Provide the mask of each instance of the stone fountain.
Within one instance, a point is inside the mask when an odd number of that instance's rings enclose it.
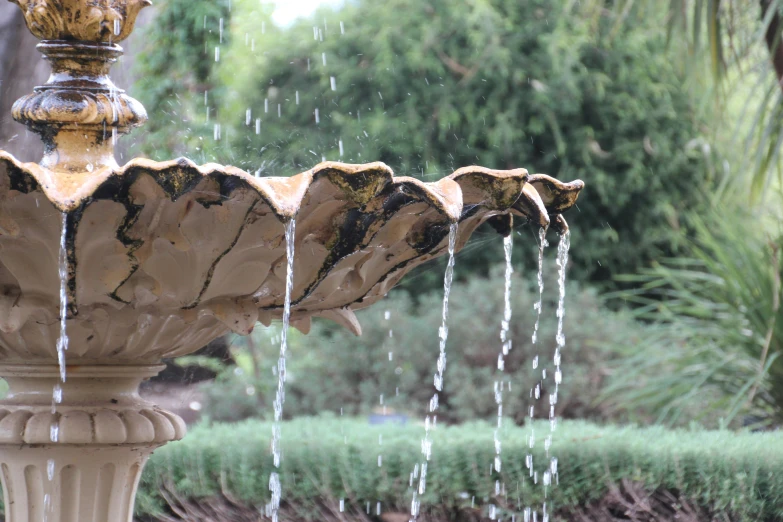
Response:
[[[43,41],[37,46],[53,68],[48,82],[14,104],[13,117],[41,136],[46,152],[40,163],[22,163],[0,150],[0,375],[9,382],[9,395],[0,405],[0,468],[8,522],[131,521],[137,484],[146,460],[157,447],[186,435],[182,419],[139,398],[138,383],[162,370],[161,359],[187,355],[229,331],[248,335],[258,321],[268,324],[283,314],[286,273],[286,222],[296,219],[291,325],[306,333],[314,316],[332,320],[358,334],[361,328],[353,312],[379,301],[412,268],[447,252],[450,225],[457,224],[456,250],[462,248],[476,227],[489,220],[501,233],[510,234],[512,216],[518,216],[538,227],[568,228],[561,214],[575,203],[583,182],[564,183],[543,174],[531,175],[524,169],[499,171],[478,167],[465,167],[433,184],[395,175],[383,162],[358,165],[327,162],[289,178],[259,178],[235,168],[210,164],[198,166],[185,159],[159,163],[139,158],[119,168],[113,153],[116,138],[147,120],[143,106],[112,83],[108,70],[123,51],[118,43],[131,33],[137,14],[150,0],[11,0],[22,9],[29,30]],[[66,379],[62,383],[57,349],[61,319],[61,287],[69,346],[65,353]],[[53,408],[52,390],[59,384],[63,400]]]

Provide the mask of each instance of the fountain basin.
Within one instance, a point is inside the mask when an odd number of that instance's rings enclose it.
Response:
[[[150,0],[12,0],[21,7],[30,31],[44,41],[37,47],[53,65],[49,81],[15,103],[13,117],[41,136],[46,153],[39,164],[21,162],[0,150],[0,376],[9,380],[10,394],[0,405],[0,470],[8,522],[131,521],[138,478],[149,455],[159,446],[186,435],[182,419],[139,398],[138,383],[160,371],[160,360],[190,354],[229,330],[246,336],[258,321],[267,325],[285,315],[289,252],[295,252],[291,265],[290,324],[306,333],[314,316],[332,320],[359,335],[361,328],[353,312],[381,300],[412,268],[464,246],[475,229],[488,221],[502,234],[510,234],[515,216],[537,227],[568,230],[561,214],[573,206],[584,184],[579,180],[567,183],[522,169],[503,171],[467,166],[432,184],[395,174],[382,162],[354,165],[326,161],[292,177],[261,178],[232,167],[210,164],[198,166],[185,158],[161,163],[139,158],[119,168],[113,155],[116,138],[146,121],[145,108],[110,82],[109,69],[123,51],[116,43],[129,35],[138,13]],[[275,407],[278,418],[283,408],[285,372],[281,371]],[[290,245],[285,230],[296,230]]]
[[[197,166],[186,159],[161,163],[137,159],[118,171],[105,168],[82,177],[54,173],[35,164],[22,164],[0,151],[0,310],[0,361],[11,363],[48,363],[56,358],[59,307],[58,252],[62,211],[67,213],[69,364],[149,364],[189,353],[228,331],[247,335],[258,321],[267,325],[282,315],[285,272],[285,221],[296,219],[292,325],[307,333],[312,317],[328,318],[360,334],[354,311],[379,301],[411,269],[446,252],[449,224],[458,223],[457,251],[463,247],[474,230],[489,219],[507,225],[514,215],[541,227],[566,225],[560,214],[573,204],[583,184],[579,181],[565,184],[543,175],[529,176],[526,170],[499,171],[468,166],[437,182],[428,184],[410,177],[397,177],[382,163],[355,165],[327,162],[289,178],[257,178],[238,169],[213,165]]]

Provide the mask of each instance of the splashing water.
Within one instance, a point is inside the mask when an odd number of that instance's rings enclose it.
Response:
[[[295,220],[291,219],[285,225],[286,252],[287,268],[286,273],[284,305],[280,347],[280,354],[277,367],[278,385],[274,402],[274,419],[272,441],[273,460],[275,468],[279,469],[282,456],[281,447],[281,424],[285,393],[287,344],[288,330],[290,321],[291,296],[293,289],[293,271],[295,228]],[[278,515],[282,493],[282,489],[278,472],[274,471],[270,474],[269,487],[271,494],[270,503],[266,505],[266,513],[274,522],[278,522]]]
[[[502,373],[504,369],[504,357],[511,351],[512,343],[508,335],[512,313],[511,300],[511,278],[513,273],[512,260],[512,250],[513,244],[512,235],[508,235],[504,240],[505,268],[504,297],[504,311],[501,323],[500,338],[502,344],[501,351],[498,357],[498,371]],[[497,424],[493,434],[495,450],[495,456],[493,464],[495,472],[499,474],[501,470],[501,448],[502,450],[500,431],[502,427],[502,410],[504,381],[495,381],[494,390],[495,400],[498,407],[497,416]],[[490,508],[490,519],[494,520],[498,511],[494,503]],[[496,495],[500,492],[500,483],[496,481]]]
[[[448,315],[449,298],[453,279],[454,261],[454,255],[457,232],[457,224],[452,224],[449,229],[448,244],[448,262],[444,277],[444,293],[442,309],[442,323],[439,329],[439,356],[437,362],[437,370],[434,376],[434,386],[436,391],[429,403],[429,413],[425,419],[425,436],[421,443],[421,451],[424,458],[420,465],[416,465],[411,476],[411,485],[413,485],[413,479],[419,477],[418,487],[414,491],[411,506],[411,516],[414,521],[418,519],[420,508],[419,496],[425,493],[426,485],[427,466],[431,456],[432,448],[431,432],[437,419],[435,413],[438,409],[439,393],[443,390],[444,374],[446,363],[446,354],[445,350],[448,337]]]

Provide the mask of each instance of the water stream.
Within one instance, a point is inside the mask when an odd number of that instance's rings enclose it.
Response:
[[[544,257],[545,249],[550,245],[546,239],[547,228],[543,227],[539,229],[537,282],[538,286],[538,300],[534,305],[534,310],[536,314],[536,319],[531,339],[534,346],[537,343],[542,311],[544,283],[543,274]],[[531,403],[528,413],[531,423],[531,429],[528,441],[528,446],[530,451],[526,456],[525,465],[529,472],[529,477],[533,479],[534,484],[536,484],[538,477],[533,465],[533,459],[532,450],[534,449],[536,440],[535,435],[535,428],[532,422],[535,415],[535,404],[540,398],[543,382],[546,378],[546,368],[544,367],[541,372],[542,378],[532,386],[530,390]],[[532,367],[535,371],[539,365],[539,354],[533,356]],[[531,507],[526,507],[524,514],[524,520],[528,521],[531,511]],[[533,511],[534,517],[538,516]]]
[[[281,332],[280,353],[277,367],[278,385],[274,402],[274,418],[272,440],[273,461],[275,469],[279,469],[282,457],[281,444],[281,425],[285,395],[287,340],[290,321],[291,297],[293,289],[293,273],[295,226],[295,219],[290,219],[285,226],[286,254],[287,267],[286,273],[282,331]],[[282,494],[282,489],[279,474],[275,470],[270,474],[269,487],[271,494],[270,503],[266,505],[266,514],[274,522],[278,522],[278,515]]]
[[[501,350],[498,356],[498,371],[503,374],[505,366],[505,357],[510,351],[512,347],[512,342],[508,335],[509,331],[512,312],[511,299],[511,278],[513,273],[512,260],[513,236],[510,234],[504,238],[505,271],[504,288],[504,309],[500,332]],[[493,464],[494,471],[499,474],[502,466],[501,455],[502,445],[501,436],[503,409],[503,394],[505,381],[501,379],[494,383],[494,394],[497,407],[497,424],[493,434],[495,451],[495,456]],[[504,491],[506,486],[496,479],[495,486],[495,495],[499,497]],[[489,511],[489,518],[495,520],[497,513],[497,508],[494,504],[490,504]]]
[[[60,432],[59,419],[57,415],[57,406],[63,401],[63,392],[62,385],[66,380],[66,366],[65,353],[68,348],[69,341],[67,333],[67,318],[68,296],[67,292],[68,276],[67,235],[67,213],[63,212],[61,219],[61,230],[58,257],[59,299],[59,323],[60,327],[56,347],[60,381],[53,386],[51,411],[52,415],[52,423],[50,427],[50,441],[54,443],[59,441]],[[46,521],[53,508],[50,493],[45,493],[44,498],[44,518]],[[50,484],[54,481],[55,469],[56,468],[54,459],[47,459],[47,478]]]
[[[395,374],[394,367],[395,363],[394,360],[393,327],[389,325],[388,333],[384,342],[383,346],[388,349],[388,363],[391,371]],[[378,468],[382,467],[383,463],[383,434],[379,434],[378,443]],[[382,415],[387,415],[387,407],[384,401],[384,394],[380,394],[379,399],[379,404],[382,408]],[[384,310],[384,322],[389,323],[391,319],[391,310]],[[380,516],[382,512],[382,504],[379,500],[376,505],[376,516]],[[395,386],[395,396],[399,396],[399,387]],[[391,390],[386,390],[390,393],[391,393]]]
[[[68,344],[69,340],[67,334],[67,302],[68,264],[66,244],[67,232],[67,213],[62,213],[61,237],[60,238],[58,262],[59,278],[60,285],[59,292],[60,331],[57,343],[57,349],[60,379],[63,384],[66,380],[66,372],[65,353],[68,348]]]
[[[537,316],[532,337],[532,343],[536,345],[540,321],[542,309],[542,302],[544,286],[543,275],[543,270],[544,252],[546,247],[549,246],[546,238],[547,228],[543,227],[539,229],[538,271],[537,278],[539,293],[538,301],[534,305],[534,309],[537,314]]]
[[[570,233],[566,232],[560,235],[557,254],[558,280],[558,304],[556,314],[558,318],[556,336],[556,346],[553,358],[554,368],[554,390],[549,395],[549,416],[550,430],[545,440],[544,446],[547,461],[542,476],[545,500],[541,506],[542,522],[548,522],[551,508],[549,510],[546,501],[548,488],[554,484],[559,484],[558,465],[557,458],[550,453],[553,437],[557,424],[555,409],[558,398],[559,386],[562,381],[561,360],[562,350],[565,346],[565,337],[563,328],[565,312],[566,278],[567,265],[570,246]],[[524,513],[524,522],[538,521],[538,512],[526,506]],[[534,484],[538,484],[538,472],[534,470],[532,455],[528,454],[526,464],[530,471]],[[537,383],[533,396],[537,401],[540,397],[540,389]],[[530,448],[534,448],[535,440],[531,430]],[[546,367],[542,371],[541,384],[546,380]],[[533,415],[533,408],[531,406],[530,415],[532,421]]]
[[[448,337],[448,315],[449,298],[453,279],[454,255],[458,224],[450,224],[448,240],[448,262],[444,277],[444,293],[442,309],[442,321],[439,331],[439,356],[437,362],[437,368],[434,378],[434,386],[436,390],[429,403],[429,412],[425,419],[425,436],[421,443],[421,451],[424,458],[421,463],[416,465],[410,479],[411,487],[418,477],[418,487],[414,489],[411,507],[411,516],[414,521],[418,520],[420,509],[420,502],[419,497],[425,493],[426,487],[427,466],[432,454],[432,445],[431,432],[437,421],[436,413],[439,403],[439,393],[443,391],[444,375],[446,364],[446,354],[445,350]]]
[[[555,370],[554,374],[555,386],[554,393],[550,394],[550,410],[549,414],[550,424],[550,433],[546,445],[547,456],[550,461],[549,470],[545,472],[544,477],[545,487],[554,480],[556,484],[558,480],[557,465],[557,459],[549,454],[552,438],[552,434],[556,428],[555,406],[558,399],[559,385],[562,381],[561,360],[562,350],[565,346],[565,336],[563,328],[565,312],[566,280],[566,276],[570,245],[570,231],[565,231],[560,237],[557,256],[558,276],[558,288],[559,294],[557,312],[556,312],[558,320],[556,338],[556,347],[553,359]]]

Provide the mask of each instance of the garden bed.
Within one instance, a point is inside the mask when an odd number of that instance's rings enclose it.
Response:
[[[548,488],[546,501],[554,520],[737,520],[770,521],[783,519],[783,439],[778,433],[740,433],[725,431],[674,431],[661,428],[605,427],[576,421],[559,423],[550,451],[558,460],[559,484]],[[383,520],[375,515],[379,501],[388,521],[391,513],[408,513],[410,502],[409,477],[419,459],[423,426],[371,426],[364,420],[330,417],[290,421],[283,425],[283,465],[280,471],[284,497],[283,520]],[[165,446],[155,453],[142,476],[136,514],[142,520],[256,520],[268,498],[268,481],[272,466],[269,448],[271,424],[255,421],[236,424],[202,425],[192,430],[185,440]],[[534,424],[537,443],[532,453],[539,483],[534,485],[525,464],[531,427],[508,427],[503,430],[502,476],[489,472],[494,456],[493,431],[489,424],[476,423],[437,428],[434,432],[434,448],[422,505],[427,520],[476,520],[485,515],[490,500],[517,514],[527,506],[540,506],[543,500],[542,476],[548,462],[543,446],[550,424]],[[506,484],[506,496],[494,497],[496,479]],[[345,514],[338,510],[341,498],[345,504]]]

